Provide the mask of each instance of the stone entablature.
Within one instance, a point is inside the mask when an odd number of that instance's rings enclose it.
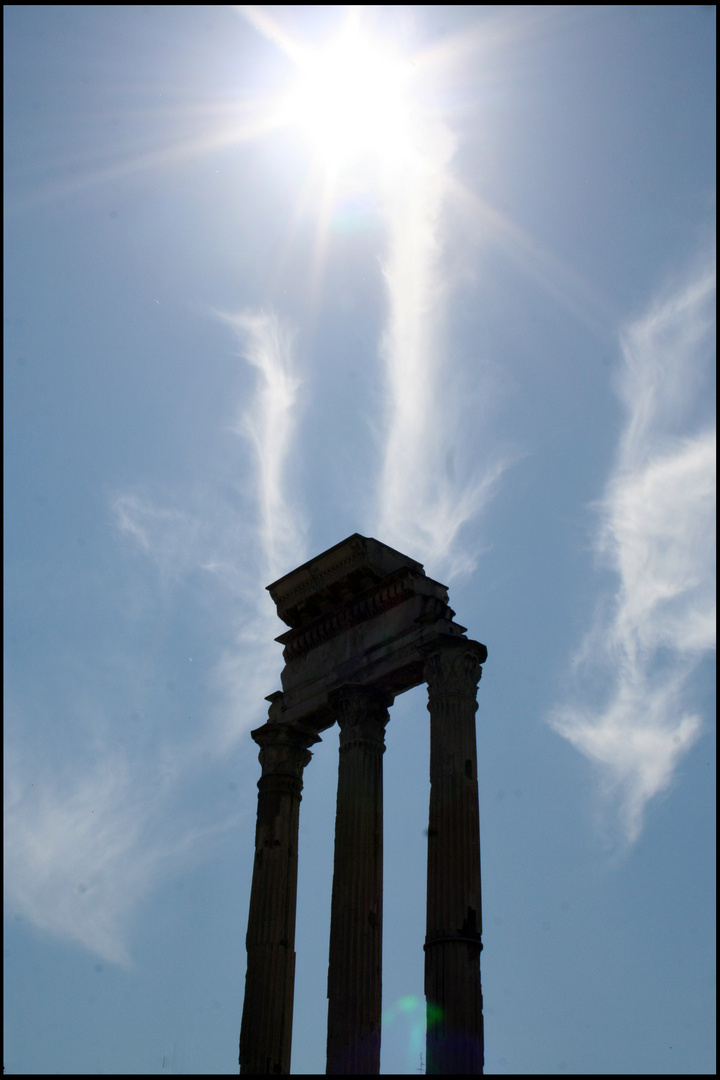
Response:
[[[282,617],[293,628],[276,638],[284,647],[285,667],[281,675],[286,719],[310,724],[320,731],[336,722],[330,703],[331,694],[348,684],[377,688],[395,696],[423,682],[423,664],[429,650],[444,637],[463,637],[466,628],[454,622],[446,586],[426,576],[422,565],[374,539],[355,535],[267,587]]]
[[[370,585],[387,577],[397,570],[403,568],[423,573],[423,565],[378,541],[355,533],[348,538],[279,579],[267,587],[277,608],[279,617],[291,628],[304,626],[327,611],[334,610],[348,599],[362,592]]]

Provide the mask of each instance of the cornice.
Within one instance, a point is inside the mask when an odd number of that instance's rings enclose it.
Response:
[[[317,619],[308,626],[288,631],[275,639],[284,646],[284,660],[288,663],[353,627],[384,613],[407,600],[422,594],[418,588],[419,575],[402,569],[380,583],[374,588],[349,601]],[[423,618],[452,620],[454,613],[439,597],[423,595]]]

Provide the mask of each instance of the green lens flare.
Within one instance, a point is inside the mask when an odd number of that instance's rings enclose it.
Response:
[[[427,1007],[427,1024],[428,1028],[436,1024],[442,1019],[443,1013],[443,1009],[438,1005],[428,1002]]]

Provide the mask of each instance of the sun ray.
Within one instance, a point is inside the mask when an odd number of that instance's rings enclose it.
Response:
[[[285,233],[284,242],[275,259],[269,282],[271,289],[276,288],[283,279],[301,223],[309,214],[312,206],[315,220],[314,238],[308,276],[305,282],[305,302],[308,306],[309,327],[311,332],[319,315],[324,261],[335,202],[334,179],[311,168],[307,172],[297,194]]]
[[[483,239],[497,245],[509,259],[548,294],[558,304],[602,340],[610,340],[618,318],[617,312],[612,310],[610,300],[576,270],[565,263],[524,230],[456,179],[448,175],[447,180],[448,190]]]
[[[14,213],[61,199],[85,190],[134,175],[153,171],[191,160],[218,149],[233,146],[256,139],[277,129],[281,123],[279,116],[270,109],[265,109],[251,119],[224,124],[211,132],[195,137],[172,142],[162,148],[143,153],[134,153],[108,164],[93,168],[83,168],[82,173],[46,186],[26,191],[19,199],[12,195],[8,200],[5,212]],[[66,158],[63,162],[66,169],[78,166],[78,161]],[[235,105],[236,115],[240,107]]]
[[[234,9],[240,13],[252,26],[296,63],[302,62],[306,55],[306,50],[274,19],[269,15],[267,11],[255,5],[233,5]]]
[[[446,68],[457,69],[458,65],[471,57],[481,59],[483,55],[497,55],[502,51],[505,57],[514,45],[526,38],[536,39],[538,35],[547,30],[556,31],[559,23],[588,17],[592,10],[583,5],[537,5],[532,7],[519,6],[505,7],[483,16],[472,24],[427,46],[413,55],[413,64],[427,77],[431,71]]]

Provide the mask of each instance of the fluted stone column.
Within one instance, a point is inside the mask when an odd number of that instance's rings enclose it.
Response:
[[[319,741],[317,733],[300,725],[287,724],[282,721],[282,692],[272,695],[268,723],[250,733],[261,748],[259,758],[263,771],[259,782],[255,856],[246,942],[248,958],[240,1043],[240,1072],[247,1074],[288,1074],[290,1070],[295,958],[294,950],[298,860],[298,831],[303,769],[312,756],[307,747]]]
[[[367,689],[347,686],[333,699],[340,728],[340,743],[328,983],[327,1074],[379,1074],[382,995],[382,876],[383,863],[382,836],[382,756],[384,752],[384,730],[392,697]]]
[[[477,766],[475,729],[476,691],[487,652],[484,646],[466,639],[449,640],[427,659],[424,673],[428,688],[431,729],[430,773],[431,786],[428,837],[427,930],[425,949],[425,990],[427,1006],[427,1072],[433,1074],[480,1074],[483,1070],[483,1022],[480,972],[481,928],[481,892]]]

